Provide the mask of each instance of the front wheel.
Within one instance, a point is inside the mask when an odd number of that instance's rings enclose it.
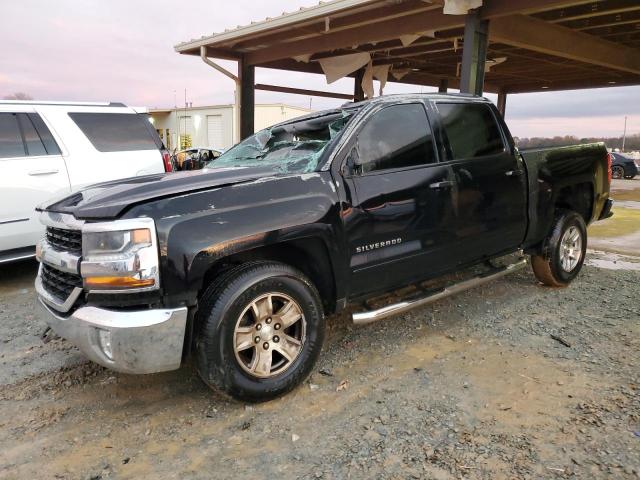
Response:
[[[615,179],[620,179],[624,178],[624,173],[625,175],[624,168],[621,166],[617,165],[612,167],[612,178]]]
[[[212,284],[203,296],[199,317],[201,327],[197,343],[197,366],[200,376],[210,387],[221,390],[238,399],[249,401],[264,401],[288,392],[305,379],[310,372],[319,355],[324,337],[324,318],[318,293],[313,285],[301,272],[284,264],[265,262],[244,265],[221,277],[221,281]]]
[[[553,287],[566,287],[578,275],[583,265],[586,253],[587,241],[587,229],[582,216],[575,212],[569,211],[563,211],[557,216],[549,237],[545,241],[546,246],[542,255],[533,255],[531,264],[536,278],[545,285]]]

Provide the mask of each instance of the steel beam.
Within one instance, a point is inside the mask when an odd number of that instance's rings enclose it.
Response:
[[[482,20],[479,9],[467,13],[465,24],[464,43],[461,71],[461,80],[460,91],[463,93],[468,93],[480,96],[483,94],[484,88],[485,65],[487,55],[489,20]]]
[[[364,77],[365,72],[365,68],[361,68],[355,73],[354,84],[354,101],[357,102],[365,100],[365,94],[362,86],[362,82]]]
[[[498,93],[497,106],[497,107],[503,117],[505,117],[506,113],[507,94],[505,91],[501,91]]]
[[[334,98],[348,100],[353,100],[353,96],[348,94],[344,94],[331,92],[303,89],[263,84],[256,84],[255,87],[256,90],[270,91],[274,92],[294,94],[330,98]]]
[[[636,74],[640,74],[640,50],[599,38],[558,25],[549,23],[532,17],[521,15],[515,15],[511,17],[492,20],[490,37],[493,41],[562,58],[573,60]]]
[[[238,62],[239,71],[240,93],[240,139],[243,140],[254,133],[255,125],[255,67],[246,63],[243,59]]]

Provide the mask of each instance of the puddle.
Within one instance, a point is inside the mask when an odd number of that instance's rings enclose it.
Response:
[[[621,255],[613,253],[591,251],[585,262],[587,265],[610,270],[625,270],[640,271],[640,257],[636,257]]]
[[[615,201],[615,206],[627,209],[633,209],[640,210],[640,202],[638,201]]]

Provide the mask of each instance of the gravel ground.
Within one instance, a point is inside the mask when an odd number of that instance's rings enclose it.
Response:
[[[0,479],[111,479],[144,478],[206,479],[247,478],[345,478],[438,479],[640,478],[640,252],[630,256],[591,252],[581,276],[567,289],[549,289],[538,286],[528,269],[433,305],[368,327],[353,327],[346,313],[329,319],[329,333],[321,359],[309,380],[289,395],[262,405],[246,405],[228,400],[205,388],[190,364],[175,372],[145,376],[120,375],[90,363],[72,346],[58,338],[43,344],[40,335],[45,327],[34,318],[34,261],[0,267]],[[624,183],[627,203],[636,201],[628,187],[640,184]]]
[[[62,339],[43,344],[38,337],[43,327],[32,318],[34,264],[28,263],[2,270],[0,312],[2,390],[0,394],[0,478],[155,478],[245,478],[251,475],[280,478],[467,478],[471,479],[554,478],[640,478],[640,372],[638,354],[640,343],[640,271],[586,267],[577,281],[565,290],[540,288],[527,270],[420,310],[369,327],[352,327],[346,314],[329,319],[330,332],[322,358],[308,382],[286,397],[264,404],[250,406],[229,401],[206,389],[188,364],[178,372],[140,377],[114,373],[89,363]]]

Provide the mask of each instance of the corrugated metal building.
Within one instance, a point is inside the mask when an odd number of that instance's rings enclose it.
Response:
[[[150,109],[150,114],[154,125],[160,136],[169,150],[173,150],[176,146],[180,149],[191,147],[203,147],[223,149],[227,149],[233,145],[234,105],[218,105],[186,108],[162,109]],[[256,105],[255,126],[256,131],[280,122],[285,121],[309,113],[309,109],[281,104],[262,104]]]

